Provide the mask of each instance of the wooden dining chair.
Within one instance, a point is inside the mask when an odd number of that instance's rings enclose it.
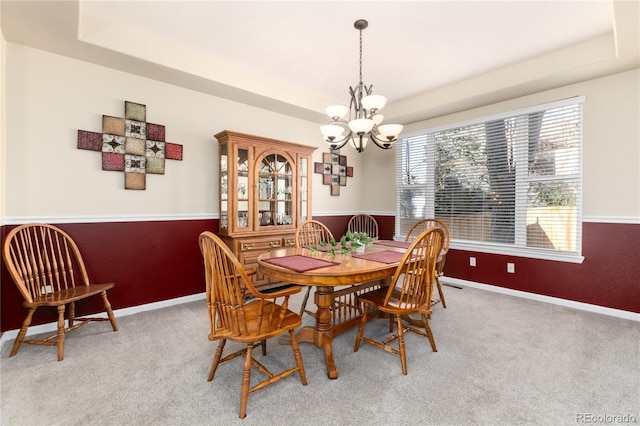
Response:
[[[369,237],[374,238],[378,238],[378,224],[374,217],[370,215],[366,214],[356,214],[350,218],[347,228],[349,232],[355,232],[366,233]]]
[[[377,347],[400,356],[403,375],[407,375],[406,351],[404,337],[405,331],[411,331],[428,338],[433,351],[437,352],[435,341],[427,319],[431,312],[431,298],[435,276],[435,267],[444,239],[444,233],[441,228],[433,227],[426,230],[416,237],[405,253],[388,287],[384,287],[359,295],[357,299],[367,307],[363,312],[354,347],[354,352],[358,352],[362,340]],[[375,308],[381,312],[389,315],[390,331],[393,331],[393,320],[398,330],[395,334],[381,341],[363,335],[369,314],[370,308]],[[423,331],[411,324],[405,323],[402,318],[412,314],[421,314]],[[389,344],[396,340],[398,341],[398,349]]]
[[[405,237],[405,241],[411,241],[422,232],[427,229],[435,226],[443,230],[445,236],[441,252],[436,265],[436,273],[435,278],[439,299],[432,300],[432,304],[442,303],[443,308],[446,308],[446,302],[439,278],[444,275],[444,268],[447,254],[449,249],[450,241],[450,235],[448,227],[443,221],[433,218],[428,218],[416,222],[408,231]]]
[[[23,306],[28,310],[9,357],[16,355],[22,343],[42,345],[57,346],[58,362],[64,359],[65,334],[93,321],[110,321],[114,331],[119,331],[106,291],[114,287],[114,283],[94,284],[90,282],[84,262],[78,247],[67,233],[52,225],[31,223],[19,226],[10,231],[5,240],[2,253],[7,269],[23,298]],[[41,307],[56,307],[58,314],[57,333],[42,339],[24,339],[36,310]],[[108,318],[90,317],[75,317],[75,302],[94,296],[100,296]]]
[[[327,226],[317,220],[309,219],[300,223],[296,229],[295,236],[295,243],[297,247],[307,247],[316,246],[323,242],[329,242],[333,236],[331,232],[327,227]]]
[[[295,236],[295,243],[296,247],[301,247],[308,248],[314,246],[318,246],[323,242],[329,243],[333,236],[330,230],[322,223],[313,219],[309,219],[300,223],[296,229]],[[306,311],[306,307],[309,297],[311,289],[308,285],[302,303],[300,311],[301,316],[306,312],[312,316],[316,315],[312,312]]]
[[[199,235],[199,244],[204,262],[207,301],[210,326],[209,341],[219,340],[207,381],[212,381],[219,364],[244,354],[245,358],[242,380],[239,417],[244,419],[249,394],[276,382],[298,371],[303,385],[308,385],[303,363],[294,329],[301,325],[301,316],[288,309],[289,296],[301,291],[299,287],[290,287],[277,292],[263,293],[256,290],[241,263],[221,239],[211,232],[206,231]],[[263,355],[266,355],[266,340],[286,333],[290,334],[290,341],[296,365],[277,374],[272,373],[253,357],[253,348],[261,344]],[[246,347],[223,357],[223,351],[227,340],[243,343]],[[268,377],[252,386],[251,381],[251,371],[252,365]]]

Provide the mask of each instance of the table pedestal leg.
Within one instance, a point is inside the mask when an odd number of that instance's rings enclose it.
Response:
[[[330,308],[333,301],[333,287],[317,286],[315,293],[315,303],[317,307],[315,327],[304,327],[298,332],[297,337],[299,342],[303,342],[312,343],[319,347],[323,348],[327,370],[328,377],[335,380],[338,376],[338,370],[333,359],[333,350],[332,345],[333,333]]]

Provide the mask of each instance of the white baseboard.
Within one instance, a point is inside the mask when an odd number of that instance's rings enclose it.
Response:
[[[532,293],[505,288],[486,284],[478,283],[454,278],[444,277],[440,281],[444,284],[460,287],[469,287],[513,296],[562,306],[580,310],[592,312],[634,321],[640,322],[640,314],[632,312],[579,302]]]
[[[490,285],[453,278],[446,277],[442,277],[441,283],[459,287],[469,287],[513,296],[567,307],[579,310],[587,311],[620,318],[640,322],[640,314],[627,311],[603,307],[595,305],[531,293]],[[198,294],[126,308],[114,310],[115,317],[121,317],[138,313],[205,299],[205,293]],[[57,322],[50,323],[29,327],[27,335],[34,335],[44,333],[55,332],[57,329]],[[0,349],[4,346],[5,342],[16,339],[19,329],[4,332],[0,337]],[[106,313],[93,315],[106,318]]]
[[[205,299],[205,292],[197,294],[181,297],[132,307],[114,310],[114,314],[116,318],[131,315],[142,312],[159,309],[167,307]],[[54,333],[57,329],[57,322],[50,323],[28,327],[27,336],[48,333]],[[19,329],[5,331],[0,337],[0,348],[3,348],[6,341],[15,340],[18,334]],[[107,318],[106,312],[102,312],[90,316],[97,317]]]

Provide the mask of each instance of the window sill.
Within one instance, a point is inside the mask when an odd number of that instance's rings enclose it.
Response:
[[[584,261],[584,257],[576,253],[559,252],[555,252],[547,250],[526,248],[505,247],[500,245],[488,243],[474,243],[457,241],[451,240],[450,249],[462,250],[466,251],[504,255],[546,260],[548,260],[580,264]]]

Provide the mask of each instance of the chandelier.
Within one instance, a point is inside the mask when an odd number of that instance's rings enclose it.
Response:
[[[368,27],[368,21],[361,19],[354,22],[354,27],[359,30],[360,35],[359,66],[359,81],[355,88],[349,87],[351,98],[349,107],[341,105],[333,105],[326,108],[327,113],[331,119],[331,123],[320,128],[326,143],[330,145],[331,149],[339,149],[348,143],[359,152],[362,152],[370,140],[381,149],[390,149],[403,129],[403,125],[395,124],[380,125],[385,117],[379,113],[386,103],[386,97],[372,94],[372,85],[367,87],[362,80],[362,31]],[[344,119],[348,112],[348,120]]]

